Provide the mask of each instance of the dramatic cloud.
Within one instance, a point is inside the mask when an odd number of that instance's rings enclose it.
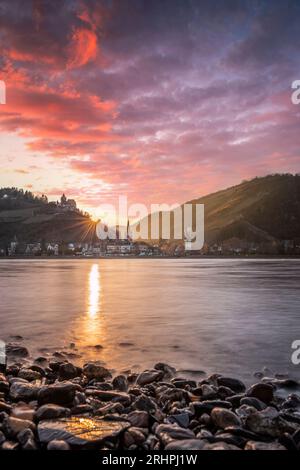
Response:
[[[291,82],[300,78],[299,35],[300,6],[298,1],[253,1],[143,0],[39,0],[30,1],[9,0],[0,2],[0,78],[7,83],[7,105],[0,107],[0,134],[5,140],[0,157],[3,162],[10,155],[7,134],[11,136],[11,146],[16,138],[23,139],[25,150],[4,166],[6,170],[1,177],[1,184],[6,184],[7,172],[13,172],[14,185],[33,185],[31,167],[35,167],[36,189],[56,196],[65,188],[88,208],[127,192],[134,202],[181,202],[238,182],[242,179],[274,172],[298,172],[300,168],[300,135],[299,130],[300,108],[291,104]],[[59,187],[55,171],[44,182],[48,167],[60,169]]]

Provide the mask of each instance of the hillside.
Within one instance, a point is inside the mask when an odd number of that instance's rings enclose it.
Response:
[[[27,191],[19,190],[16,188],[2,188],[0,191],[0,248],[5,248],[16,236],[19,243],[25,243],[48,242],[52,243],[85,242],[92,242],[95,236],[95,225],[88,215],[76,209],[61,208],[59,204],[48,201],[46,196],[38,197]]]
[[[204,204],[205,210],[205,243],[210,246],[227,244],[238,245],[242,242],[263,247],[262,251],[272,251],[272,246],[275,251],[280,252],[280,247],[284,244],[300,244],[300,175],[283,174],[285,175],[272,175],[264,177],[258,177],[250,181],[245,181],[240,184],[188,202],[192,204]],[[180,247],[181,243],[175,240],[170,242],[159,241],[166,251],[173,250],[176,246]],[[173,220],[171,216],[171,226]]]

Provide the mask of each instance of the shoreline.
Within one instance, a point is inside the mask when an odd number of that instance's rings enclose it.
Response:
[[[80,256],[66,255],[50,256],[44,255],[40,256],[20,255],[15,256],[0,256],[0,260],[42,260],[51,260],[66,259],[71,260],[82,259],[86,260],[107,259],[133,259],[137,260],[152,259],[175,259],[179,260],[190,259],[197,259],[201,260],[210,259],[222,260],[223,259],[234,259],[232,260],[241,259],[249,260],[256,259],[267,260],[271,259],[294,260],[300,260],[300,255],[234,255],[236,256],[228,255],[223,255],[219,256],[211,255],[199,255],[177,256],[142,256],[126,255],[122,256],[118,255],[102,256],[95,255],[91,256]]]
[[[11,363],[0,371],[0,450],[76,450],[80,449],[145,451],[178,450],[300,450],[300,383],[286,377],[258,377],[256,383],[248,388],[240,379],[216,374],[198,380],[188,379],[178,373],[174,368],[163,362],[155,364],[153,368],[135,373],[130,371],[115,375],[98,361],[89,362],[80,367],[54,354],[49,358],[37,357],[24,366],[23,360],[29,357],[28,349],[16,343],[7,343],[7,354]],[[286,398],[281,395],[282,389],[290,393]]]

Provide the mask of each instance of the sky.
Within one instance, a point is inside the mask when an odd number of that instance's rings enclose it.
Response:
[[[57,200],[63,192],[76,199],[80,207],[97,216],[97,207],[104,203],[115,203],[119,195],[127,196],[129,203],[181,203],[257,176],[280,172],[300,172],[300,107],[291,103],[292,82],[300,78],[300,1],[173,0],[0,0],[0,79],[6,83],[6,105],[0,105],[0,186],[15,186],[47,195],[50,200]]]

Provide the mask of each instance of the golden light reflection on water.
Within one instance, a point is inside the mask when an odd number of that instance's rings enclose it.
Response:
[[[82,320],[81,332],[82,340],[82,346],[93,345],[98,344],[102,338],[102,329],[101,306],[102,297],[101,280],[101,274],[98,264],[94,263],[89,270],[86,291],[86,310]]]
[[[96,317],[99,312],[100,306],[100,296],[101,288],[99,268],[98,264],[93,264],[90,271],[89,276],[89,293],[88,316],[92,318]]]

